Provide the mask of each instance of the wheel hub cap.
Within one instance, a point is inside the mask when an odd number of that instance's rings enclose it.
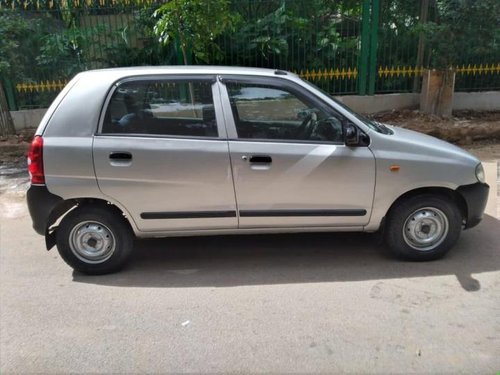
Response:
[[[410,215],[405,222],[403,229],[403,234],[405,242],[414,249],[422,251],[428,251],[433,249],[443,242],[447,235],[449,228],[448,220],[445,214],[439,209],[431,207],[426,207],[415,211]]]
[[[115,249],[115,239],[109,228],[99,222],[87,221],[74,226],[70,234],[70,246],[73,253],[76,257],[84,262],[94,264],[103,262],[110,258]]]

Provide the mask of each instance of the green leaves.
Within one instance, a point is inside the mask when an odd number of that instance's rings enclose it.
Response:
[[[201,0],[170,0],[161,6],[154,12],[153,17],[157,20],[153,30],[160,43],[167,45],[177,40],[182,51],[185,65],[189,62],[188,50],[191,50],[197,60],[205,62],[215,59],[220,50],[216,44],[215,39],[224,32],[232,27],[234,16],[230,13],[229,6],[229,0],[213,0],[209,1]]]
[[[425,35],[430,51],[430,65],[436,68],[443,69],[463,63],[470,63],[470,57],[474,55],[474,61],[480,62],[496,58],[500,50],[498,39],[500,35],[500,2],[496,0],[436,0],[435,15],[434,20],[424,23],[420,29]]]

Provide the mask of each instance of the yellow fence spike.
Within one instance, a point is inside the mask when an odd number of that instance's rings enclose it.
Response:
[[[292,70],[292,72],[307,80],[319,81],[324,80],[353,79],[357,79],[359,73],[356,67],[346,67],[308,69]],[[25,93],[59,91],[63,89],[69,80],[63,79],[56,80],[48,80],[37,82],[19,82],[15,84],[15,90],[20,93]],[[424,69],[422,66],[386,66],[381,65],[377,67],[377,79],[397,77],[409,78],[415,76],[421,76]],[[496,63],[464,64],[449,67],[455,70],[457,74],[479,76],[479,75],[500,74],[500,62]],[[91,2],[93,0],[69,0],[76,4],[82,4]],[[98,0],[102,2],[106,0]]]

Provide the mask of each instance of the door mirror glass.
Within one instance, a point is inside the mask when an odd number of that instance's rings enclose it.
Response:
[[[345,144],[348,146],[355,146],[359,145],[359,131],[357,127],[354,125],[349,123],[346,125],[345,132]]]

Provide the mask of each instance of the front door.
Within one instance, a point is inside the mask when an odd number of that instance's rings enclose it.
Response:
[[[162,78],[139,78],[122,82],[116,87],[109,101],[100,131],[95,137],[93,147],[95,170],[100,190],[113,201],[121,205],[128,210],[140,231],[177,231],[199,229],[226,229],[237,228],[237,216],[233,184],[225,129],[220,113],[220,98],[213,77]]]
[[[344,145],[343,124],[346,120],[341,115],[297,85],[267,78],[262,80],[233,77],[222,77],[222,96],[227,108],[231,108],[230,115],[225,118],[228,126],[230,152],[241,228],[260,227],[317,227],[328,226],[357,227],[368,223],[372,207],[375,178],[375,159],[368,147],[348,147]]]

